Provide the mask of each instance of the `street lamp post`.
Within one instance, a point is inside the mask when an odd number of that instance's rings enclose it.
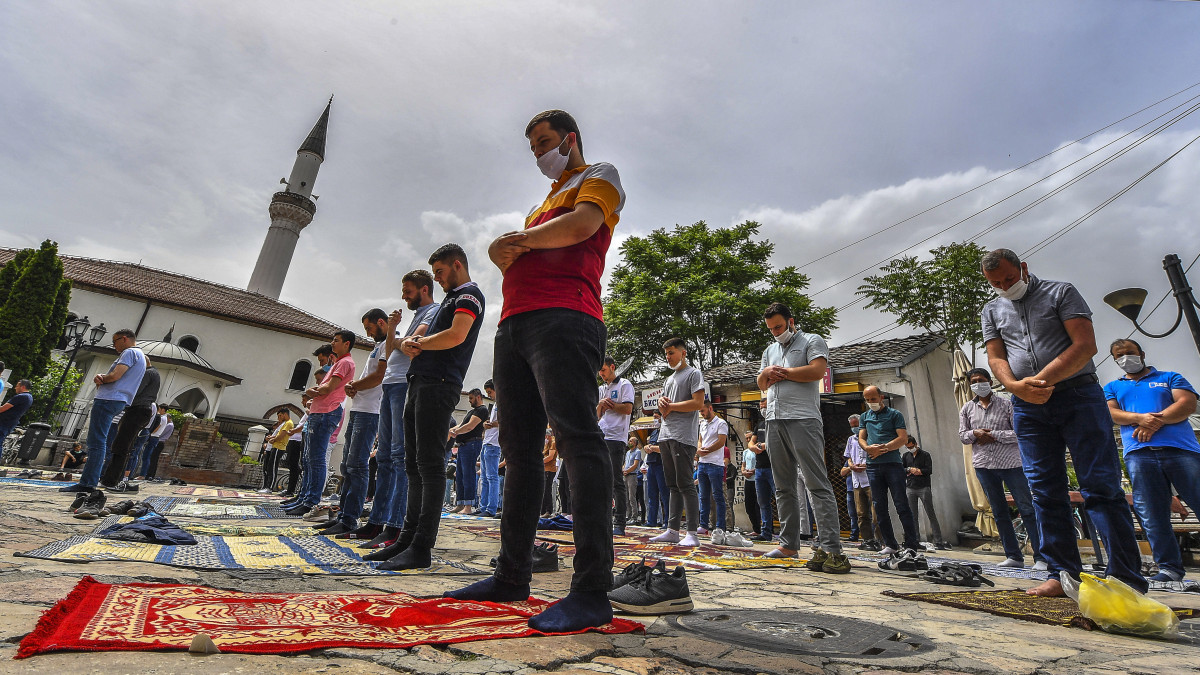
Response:
[[[1171,328],[1162,334],[1152,334],[1147,332],[1138,324],[1137,319],[1147,295],[1147,290],[1139,288],[1130,288],[1114,291],[1104,296],[1104,301],[1132,321],[1138,332],[1151,338],[1163,338],[1174,332],[1186,317],[1187,322],[1198,351],[1200,351],[1200,318],[1197,313],[1198,303],[1186,277],[1180,258],[1175,254],[1169,254],[1164,258],[1163,265],[1165,270],[1178,306],[1177,318]]]
[[[55,405],[65,384],[65,380],[76,358],[78,352],[85,343],[85,334],[87,344],[92,347],[102,340],[107,331],[103,323],[91,328],[90,334],[88,334],[90,323],[86,316],[68,324],[64,328],[64,337],[67,342],[67,348],[70,349],[68,361],[65,366],[59,381],[54,389],[41,423],[48,424]]]

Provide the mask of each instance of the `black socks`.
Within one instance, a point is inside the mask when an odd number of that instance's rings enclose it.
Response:
[[[503,582],[492,576],[457,590],[444,592],[442,597],[464,600],[498,602],[508,602],[525,601],[530,597],[530,584],[511,584]]]

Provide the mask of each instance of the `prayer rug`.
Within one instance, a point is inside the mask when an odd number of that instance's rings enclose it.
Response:
[[[224,569],[272,570],[296,574],[325,575],[383,575],[402,574],[485,575],[489,572],[435,556],[431,568],[398,572],[381,571],[369,562],[363,561],[356,549],[338,544],[326,537],[248,536],[239,537],[197,536],[197,545],[178,546],[105,539],[91,536],[75,536],[26,553],[14,554],[26,557],[81,563],[107,561],[146,562],[186,568],[211,570]]]
[[[152,496],[143,500],[159,514],[168,517],[192,517],[210,519],[242,519],[289,518],[276,504],[237,504],[212,501],[200,502],[194,497],[174,497]]]
[[[446,598],[420,599],[405,594],[247,593],[184,585],[139,583],[110,586],[85,576],[73,591],[43,615],[33,632],[22,639],[16,659],[57,651],[116,651],[187,650],[195,634],[207,634],[222,652],[260,654],[294,653],[333,647],[396,648],[544,635],[528,627],[527,620],[550,603],[533,598],[525,602],[505,603],[466,602]],[[612,622],[591,631],[615,634],[645,631],[641,623],[615,617]]]
[[[298,526],[254,526],[200,522],[177,522],[176,525],[185,531],[195,535],[220,536],[224,537],[269,536],[304,537],[313,536],[316,531],[312,527]],[[113,525],[132,521],[133,517],[127,516],[113,515],[104,519],[94,531],[96,533]]]
[[[59,488],[70,483],[59,481],[44,480],[39,478],[19,478],[12,475],[7,477],[0,477],[0,485],[11,486],[37,487],[40,488]]]
[[[172,492],[175,494],[202,497],[245,498],[252,498],[270,500],[282,500],[283,498],[274,494],[261,494],[254,492],[249,492],[232,489],[186,486],[184,487],[178,487]]]
[[[1096,624],[1082,615],[1076,602],[1066,597],[1045,597],[1028,595],[1024,590],[1004,590],[902,593],[886,590],[882,594],[895,598],[932,603],[1040,623],[1094,630],[1098,628]],[[1194,609],[1174,609],[1181,620],[1193,617]]]

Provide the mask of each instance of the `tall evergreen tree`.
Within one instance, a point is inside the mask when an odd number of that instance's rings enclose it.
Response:
[[[30,256],[25,267],[13,284],[6,302],[0,310],[0,359],[11,369],[14,378],[31,378],[42,374],[34,370],[62,279],[63,267],[57,256],[57,244],[47,239],[37,251]]]
[[[0,269],[0,307],[3,307],[6,302],[14,284],[24,270],[30,258],[34,253],[34,249],[22,249],[16,253],[13,259],[11,260]]]
[[[41,346],[31,371],[36,376],[40,376],[45,373],[50,361],[52,350],[56,348],[61,339],[64,327],[69,311],[69,305],[71,290],[71,282],[63,278],[59,284],[53,307],[48,317],[45,333],[41,342]]]

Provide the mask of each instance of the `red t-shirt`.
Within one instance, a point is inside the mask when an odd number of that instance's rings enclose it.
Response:
[[[503,278],[503,306],[500,322],[515,314],[548,308],[565,308],[583,312],[603,321],[600,280],[603,273],[605,259],[625,198],[616,169],[608,163],[596,163],[564,172],[543,203],[532,210],[525,220],[525,230],[574,210],[579,202],[590,202],[600,207],[604,215],[604,224],[588,239],[568,247],[553,249],[534,249],[520,256],[508,269]]]

